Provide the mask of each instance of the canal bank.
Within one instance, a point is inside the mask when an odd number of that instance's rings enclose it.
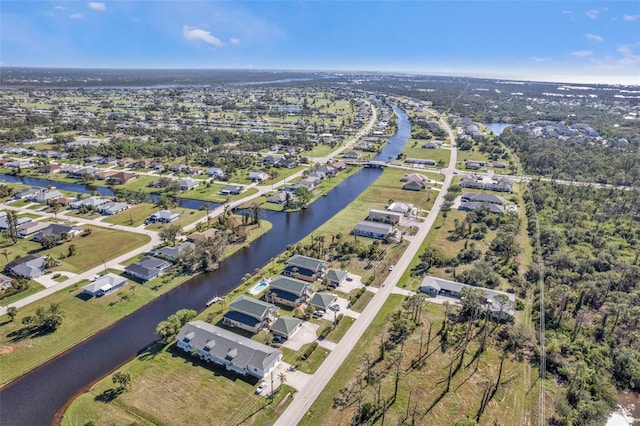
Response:
[[[31,425],[50,424],[59,410],[75,395],[85,390],[94,382],[134,357],[156,340],[155,325],[179,309],[186,308],[201,311],[212,296],[226,294],[241,282],[243,275],[263,266],[293,243],[299,241],[346,206],[379,177],[381,171],[377,169],[363,169],[343,182],[307,209],[294,213],[263,212],[261,217],[272,223],[277,231],[269,233],[252,243],[250,247],[240,251],[222,263],[218,271],[199,275],[155,300],[117,323],[8,385],[1,390],[0,418],[3,425]],[[398,131],[375,159],[385,160],[389,157],[395,158],[402,150],[411,132],[411,126],[405,113],[394,106],[394,111],[398,116]]]

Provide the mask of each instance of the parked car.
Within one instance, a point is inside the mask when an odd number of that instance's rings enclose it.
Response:
[[[393,271],[394,269],[394,265],[390,265],[389,267],[389,271]]]
[[[332,304],[334,305],[329,306],[329,310],[330,309],[334,311],[339,311],[341,309],[340,305],[336,304]]]
[[[314,317],[320,317],[324,316],[324,314],[325,312],[321,310],[316,310],[313,314]]]
[[[262,382],[257,388],[255,392],[256,395],[260,394],[266,387],[267,386],[266,382]]]

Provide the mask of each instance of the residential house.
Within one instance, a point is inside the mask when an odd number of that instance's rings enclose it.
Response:
[[[438,165],[437,164],[436,160],[428,159],[410,158],[406,158],[403,162],[410,164],[416,164],[432,166]]]
[[[267,179],[268,179],[269,175],[267,173],[263,172],[258,172],[252,171],[250,172],[249,173],[249,179],[254,182],[261,182]]]
[[[192,242],[201,241],[205,241],[210,238],[213,238],[218,231],[216,228],[211,228],[201,232],[195,232],[191,234],[186,237],[188,241]]]
[[[339,171],[345,170],[347,168],[347,164],[345,162],[341,161],[335,161],[328,164],[331,167]]]
[[[267,201],[272,203],[279,204],[285,204],[287,201],[287,196],[291,197],[291,194],[287,195],[287,192],[281,191],[269,197]]]
[[[478,170],[486,166],[484,161],[479,161],[467,160],[465,164],[465,168],[469,170]]]
[[[480,290],[485,293],[485,298],[483,302],[484,307],[488,309],[493,317],[504,320],[514,316],[515,298],[514,294],[504,292],[451,281],[431,276],[426,276],[421,283],[419,290],[431,297],[441,296],[455,298],[460,298],[460,294],[463,289],[473,289]]]
[[[60,191],[53,189],[54,190],[44,189],[30,197],[30,200],[37,203],[46,203],[63,197],[63,195]]]
[[[98,206],[109,201],[97,196],[93,196],[73,202],[68,206],[72,209],[80,209],[81,207],[85,207],[91,210],[95,209]]]
[[[482,202],[461,202],[457,210],[464,211],[473,211],[477,209],[484,208],[489,210],[489,212],[497,214],[504,214],[504,206],[498,204]]]
[[[228,370],[243,375],[249,375],[259,378],[263,378],[273,371],[282,358],[282,352],[271,347],[244,337],[230,331],[212,325],[203,321],[198,320],[187,323],[179,332],[176,337],[177,347],[188,354],[192,354],[202,359],[224,367]]]
[[[389,211],[387,210],[383,210],[371,209],[369,212],[368,220],[376,222],[379,222],[391,224],[399,224],[403,214]]]
[[[196,187],[200,184],[200,180],[195,179],[185,178],[186,179],[181,179],[179,182],[179,186],[181,190],[190,190]]]
[[[228,305],[229,311],[223,317],[223,323],[232,327],[237,327],[255,333],[264,328],[269,328],[277,317],[277,307],[273,304],[245,296],[240,296]]]
[[[107,202],[99,205],[96,209],[99,212],[104,215],[113,215],[121,212],[128,209],[129,205],[125,203],[116,202],[110,201],[112,202]]]
[[[136,173],[121,171],[113,174],[109,176],[107,180],[109,184],[116,185],[121,185],[127,183],[132,180],[138,178],[138,176]]]
[[[59,165],[55,164],[48,164],[40,168],[40,173],[44,173],[51,174],[58,173],[61,171],[61,167]]]
[[[127,284],[127,278],[112,273],[108,273],[102,276],[101,276],[94,281],[88,284],[83,287],[83,293],[93,297],[99,297],[110,293],[122,287]]]
[[[312,298],[309,302],[309,304],[319,310],[327,311],[329,307],[337,301],[337,296],[329,293],[317,292]]]
[[[151,256],[146,256],[139,261],[129,265],[125,268],[125,272],[131,276],[146,281],[159,276],[173,266],[170,262]]]
[[[384,223],[368,221],[369,220],[364,220],[357,223],[353,230],[353,233],[360,236],[377,239],[383,239],[393,232],[393,225]]]
[[[303,321],[295,317],[287,316],[280,316],[274,323],[271,327],[270,331],[275,335],[288,339],[294,335],[301,327]]]
[[[424,181],[425,180],[419,179],[411,179],[406,182],[403,185],[402,189],[404,190],[421,191],[422,189],[429,188]]]
[[[493,194],[475,193],[466,193],[461,196],[461,202],[472,202],[489,203],[502,205],[505,203],[505,199],[499,196]]]
[[[387,210],[393,212],[400,213],[406,216],[410,215],[412,210],[413,210],[413,206],[412,204],[397,202],[395,202],[390,204],[387,208]]]
[[[357,152],[353,151],[349,151],[349,152],[344,153],[340,156],[343,158],[348,159],[356,159],[360,158],[360,156]],[[332,165],[333,167],[333,164]]]
[[[206,171],[207,175],[212,177],[215,179],[219,179],[224,178],[225,175],[223,170],[219,168],[214,167],[210,168]]]
[[[26,188],[18,191],[14,194],[13,198],[17,200],[26,199],[32,198],[34,196],[38,193],[43,191],[45,189],[43,188],[38,188],[33,187],[29,188]]]
[[[159,256],[167,258],[174,261],[178,259],[178,258],[183,252],[195,249],[195,244],[192,242],[185,241],[173,246],[166,246],[156,250],[151,253],[155,256]]]
[[[49,226],[49,222],[38,222],[30,220],[24,222],[17,226],[17,232],[19,238],[27,238],[44,229]]]
[[[12,278],[0,273],[0,292],[6,291],[7,290],[12,287],[13,284],[16,280]]]
[[[150,215],[146,220],[145,223],[154,223],[158,222],[163,223],[168,223],[172,222],[176,220],[180,217],[180,214],[167,210],[161,210]]]
[[[5,230],[9,228],[9,224],[7,218],[7,213],[5,212],[0,212],[0,231]],[[16,220],[16,224],[18,227],[23,224],[32,221],[32,219],[27,217],[17,217]]]
[[[327,283],[328,287],[334,288],[338,287],[343,283],[344,283],[348,276],[348,272],[345,270],[329,269],[326,274],[325,279]]]
[[[241,186],[224,186],[219,192],[220,195],[238,195],[242,193],[245,189],[245,187]]]
[[[29,279],[33,279],[39,277],[45,273],[46,260],[44,256],[33,255],[29,255],[15,260],[6,265],[5,269],[13,275]]]
[[[333,167],[329,166],[323,166],[319,168],[318,168],[317,172],[320,173],[324,174],[327,177],[332,177],[336,175],[337,171],[337,169]]]
[[[285,275],[311,282],[317,279],[321,279],[326,271],[327,263],[322,260],[300,255],[294,255],[287,261],[287,265],[282,273]]]
[[[296,307],[305,302],[312,295],[312,286],[307,282],[290,277],[280,275],[270,282],[270,287],[267,293],[267,300],[272,303],[278,303],[287,306]]]
[[[82,228],[78,226],[71,226],[63,224],[53,223],[48,223],[46,227],[35,234],[32,241],[40,242],[45,237],[50,237],[55,239],[59,243],[74,237],[82,232]]]

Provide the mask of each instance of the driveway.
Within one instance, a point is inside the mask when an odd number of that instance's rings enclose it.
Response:
[[[281,384],[279,377],[280,373],[284,373],[286,379],[285,383],[290,386],[294,387],[296,390],[300,390],[308,383],[312,376],[312,375],[301,372],[297,370],[292,372],[291,365],[284,362],[280,362],[269,376],[268,374],[263,380],[267,384],[267,388],[262,392],[261,396],[267,397],[271,391],[271,376],[273,376],[273,387],[275,391]]]
[[[359,288],[363,285],[361,281],[361,276],[349,273],[347,279],[340,284],[336,289],[337,290],[347,294],[354,290]]]
[[[69,272],[63,271],[56,271],[51,273],[43,275],[39,277],[34,279],[37,282],[42,285],[46,288],[52,287],[58,284],[60,284],[53,279],[54,274],[55,275],[67,276],[67,279],[75,277],[77,274]]]
[[[290,338],[285,341],[282,345],[287,348],[293,350],[298,350],[304,345],[312,342],[316,340],[317,336],[316,332],[319,327],[319,325],[304,320],[299,330]]]

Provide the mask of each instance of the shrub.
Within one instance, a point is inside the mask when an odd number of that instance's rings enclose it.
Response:
[[[314,341],[310,344],[306,348],[301,356],[301,359],[305,360],[309,358],[314,351],[315,351],[318,346],[318,343]]]

